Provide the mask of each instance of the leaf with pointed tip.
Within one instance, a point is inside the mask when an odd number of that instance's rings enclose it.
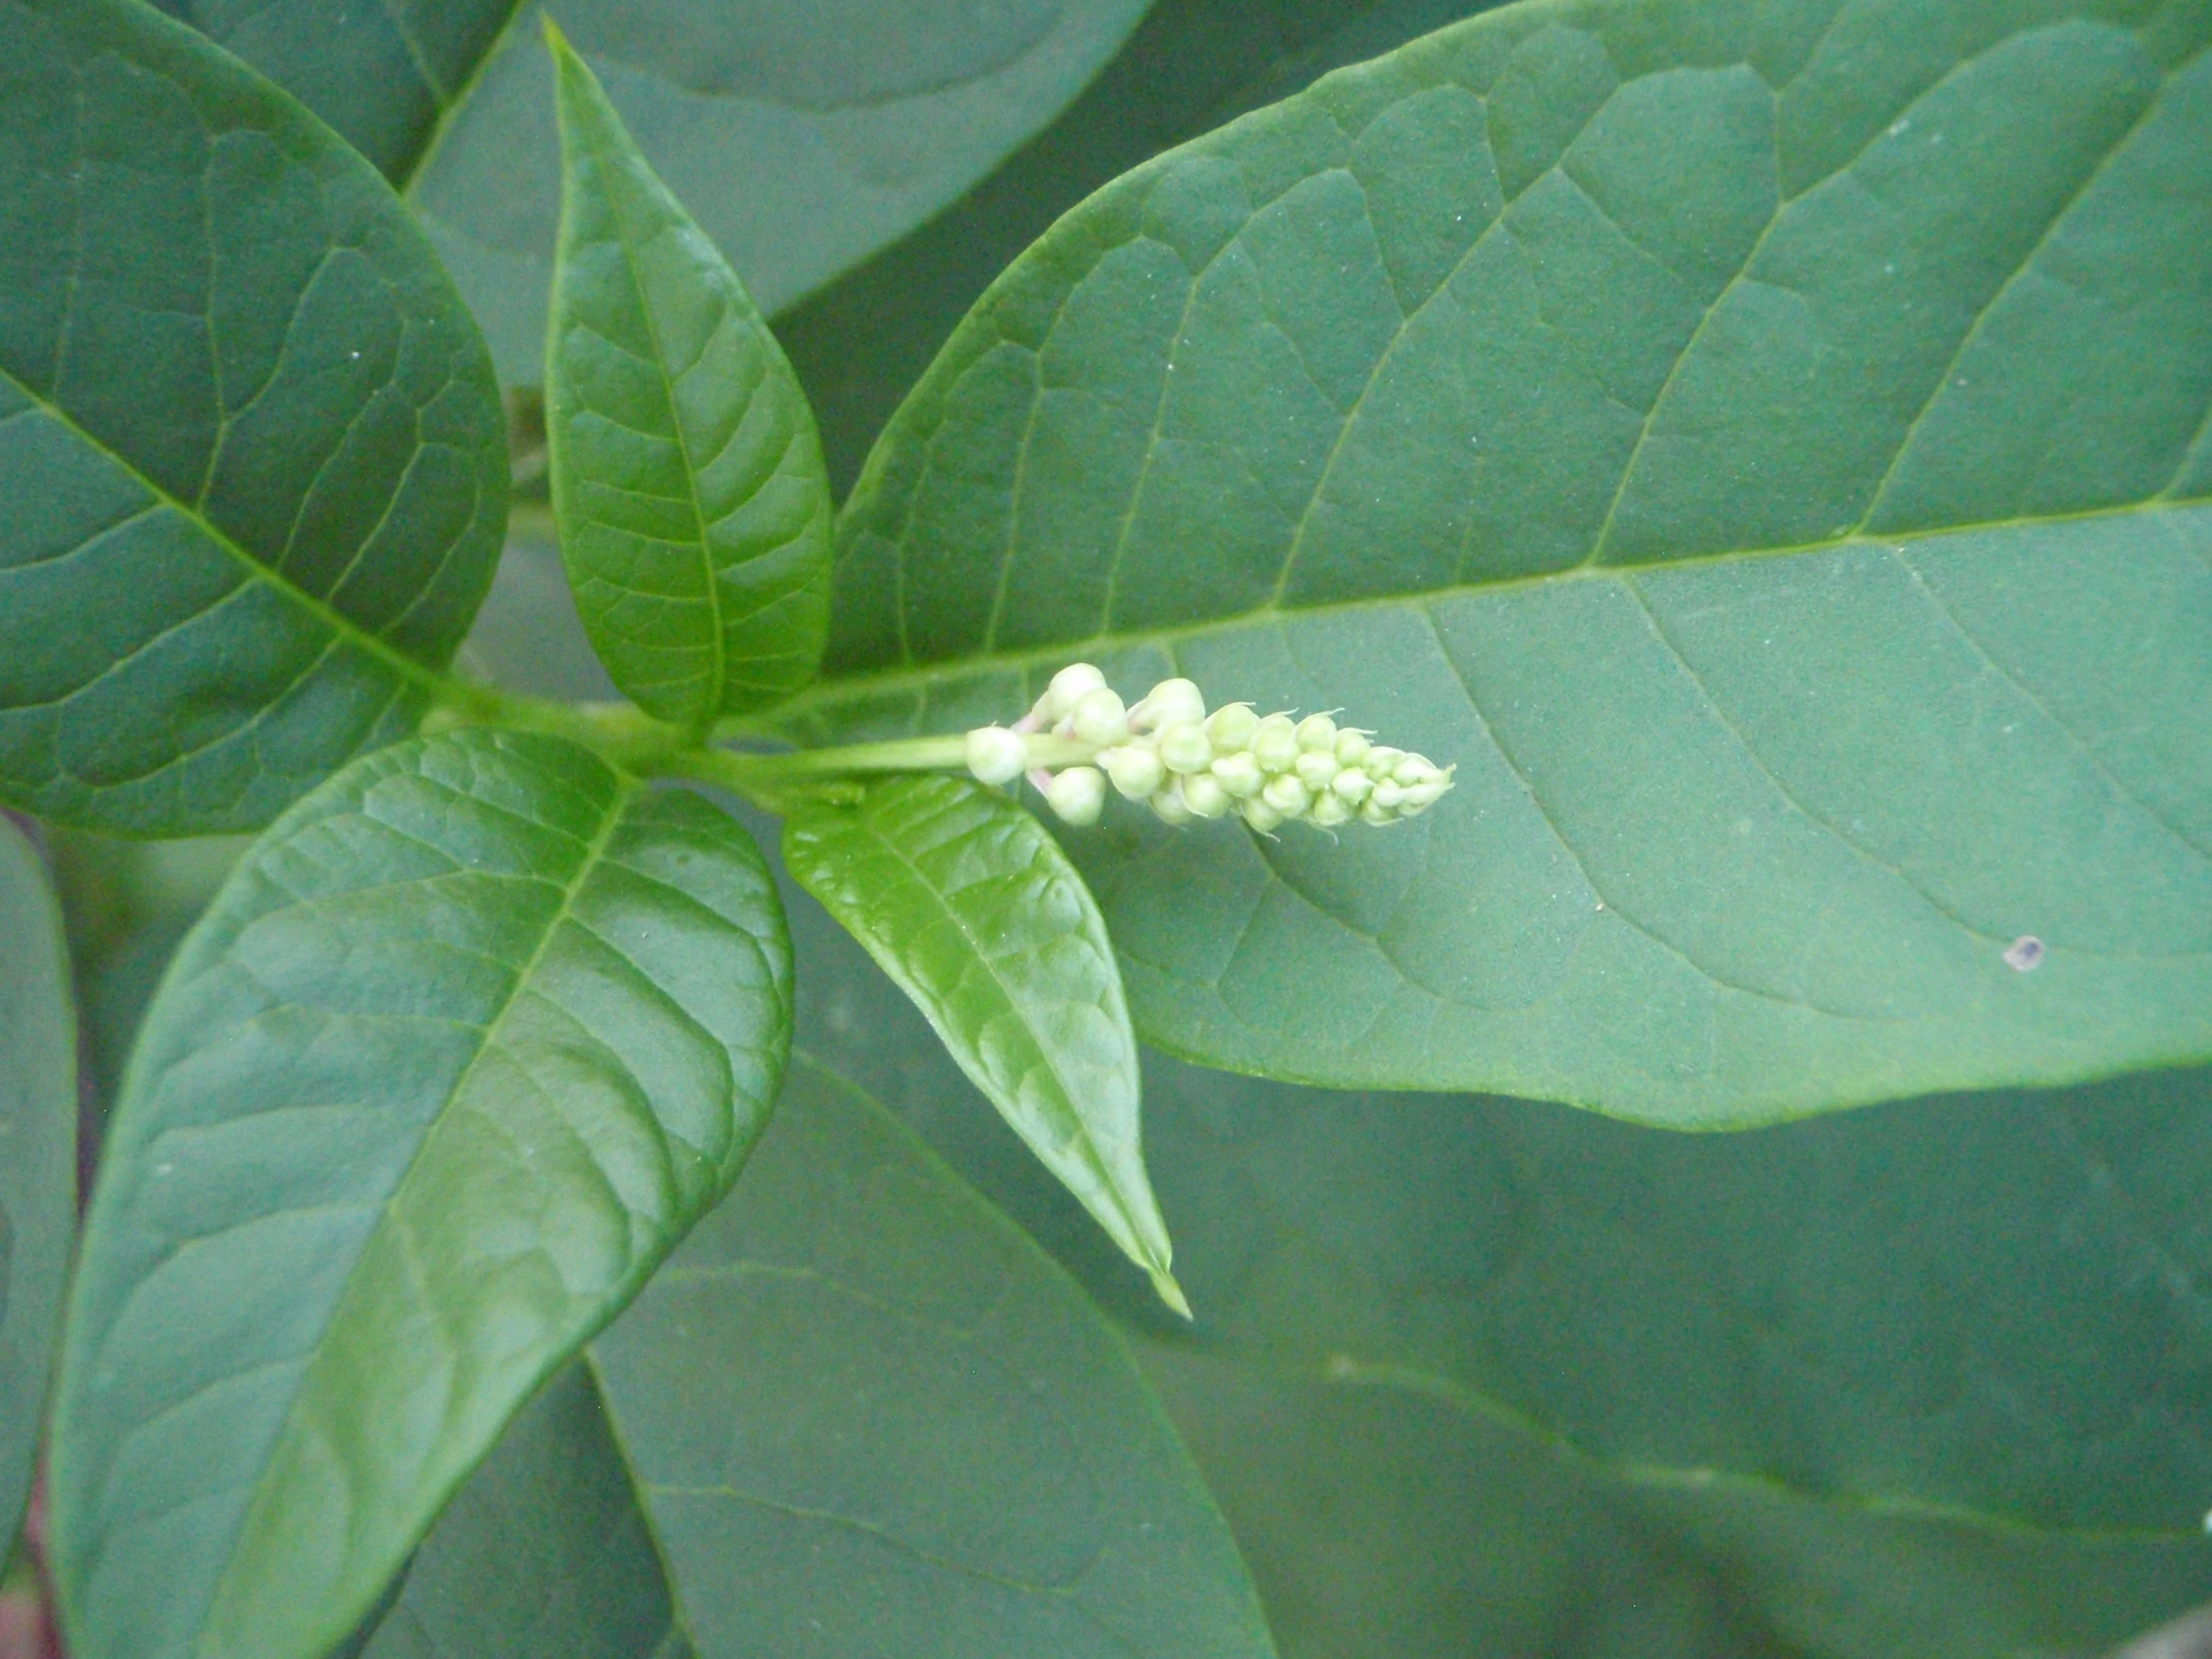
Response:
[[[757,848],[741,827],[693,795],[646,789],[562,740],[472,732],[404,743],[359,761],[293,809],[245,858],[179,953],[146,1020],[100,1170],[71,1305],[53,1446],[54,1552],[78,1659],[312,1659],[359,1621],[448,1496],[538,1382],[624,1304],[687,1227],[727,1190],[770,1108],[789,1038],[791,965],[781,909]]]
[[[1108,1325],[1050,1261],[873,1102],[802,1056],[747,1177],[591,1351],[613,1421],[668,1562],[683,1625],[703,1659],[831,1659],[924,1654],[980,1659],[1272,1659],[1273,1649],[1231,1539],[1181,1445]]]
[[[76,1212],[76,1028],[60,914],[42,856],[13,825],[0,816],[0,1565],[10,1557],[30,1483],[40,1436]]]
[[[503,418],[483,341],[419,232],[370,167],[287,98],[191,31],[127,0],[0,0],[0,795],[52,820],[140,833],[177,834],[259,826],[356,753],[392,741],[412,725],[490,581],[505,514]]]
[[[785,357],[735,274],[646,164],[588,68],[548,24],[558,83],[564,182],[562,218],[545,369],[547,438],[560,542],[583,622],[617,686],[649,712],[687,727],[775,703],[813,678],[826,634],[831,504],[814,417]]]
[[[677,1625],[671,1594],[631,1476],[612,1432],[593,1372],[581,1361],[560,1372],[515,1419],[443,1513],[411,1560],[403,1584],[361,1650],[362,1659],[689,1659],[692,1651]]]
[[[2212,1053],[2212,5],[2006,4],[1550,0],[1482,15],[1346,72],[1127,175],[1064,218],[986,294],[892,423],[844,511],[826,675],[777,724],[810,742],[959,728],[1017,713],[1039,678],[1075,656],[1099,661],[1125,693],[1180,671],[1218,700],[1332,709],[1458,769],[1458,789],[1423,820],[1383,833],[1258,839],[1227,826],[1176,832],[1129,814],[1066,837],[1113,926],[1140,1029],[1166,1048],[1219,1065],[1338,1085],[1480,1088],[1561,1098],[1672,1125],[1734,1125],[1941,1087],[2065,1080]],[[2031,973],[2006,958],[2022,935],[2047,946]]]
[[[865,948],[923,1012],[954,1059],[1010,1125],[1179,1311],[1188,1311],[1170,1273],[1171,1245],[1145,1173],[1141,1144],[1139,1067],[1111,942],[1086,886],[1035,818],[999,794],[963,779],[916,776],[869,785],[856,805],[799,802],[787,817],[783,852],[791,872]]]

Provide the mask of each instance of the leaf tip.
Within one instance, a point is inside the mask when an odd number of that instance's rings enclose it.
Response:
[[[1195,1317],[1188,1299],[1171,1273],[1164,1268],[1149,1269],[1154,1288],[1163,1303],[1186,1322],[1195,1323]]]

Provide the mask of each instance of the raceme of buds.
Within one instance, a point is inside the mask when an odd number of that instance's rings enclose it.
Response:
[[[1005,785],[1027,773],[1058,817],[1073,825],[1091,825],[1100,818],[1108,784],[1128,799],[1145,801],[1164,822],[1179,826],[1234,814],[1263,833],[1295,820],[1328,830],[1358,820],[1379,827],[1423,813],[1453,787],[1452,768],[1437,768],[1423,756],[1372,743],[1368,731],[1339,727],[1330,714],[1258,716],[1249,704],[1234,703],[1208,713],[1198,686],[1184,678],[1162,681],[1134,706],[1125,706],[1094,665],[1079,663],[1060,670],[1026,716],[1011,728],[985,727],[965,735],[967,769],[984,784]]]

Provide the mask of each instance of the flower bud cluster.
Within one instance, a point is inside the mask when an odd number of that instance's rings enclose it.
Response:
[[[1125,706],[1093,664],[1074,664],[1058,673],[1027,716],[1012,728],[986,727],[966,734],[965,751],[969,771],[983,783],[1008,784],[1026,773],[1058,817],[1075,826],[1098,822],[1109,785],[1128,799],[1144,801],[1170,825],[1235,814],[1256,830],[1269,832],[1294,820],[1330,830],[1354,819],[1379,827],[1416,816],[1452,789],[1452,768],[1438,768],[1422,756],[1376,744],[1367,730],[1339,727],[1329,715],[1257,715],[1249,703],[1228,704],[1209,713],[1199,690],[1189,679],[1164,680],[1133,707]],[[1038,737],[1049,739],[1055,759],[1074,749],[1078,761],[1049,772],[1035,764]]]

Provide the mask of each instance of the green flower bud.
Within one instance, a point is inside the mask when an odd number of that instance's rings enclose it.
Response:
[[[1298,723],[1296,730],[1296,737],[1301,749],[1309,751],[1333,751],[1339,733],[1334,720],[1326,714],[1315,714]]]
[[[1326,750],[1309,750],[1299,755],[1294,768],[1295,777],[1310,791],[1319,793],[1329,789],[1341,770],[1332,751]]]
[[[1226,706],[1214,712],[1205,722],[1205,729],[1217,755],[1228,755],[1246,750],[1260,721],[1249,704],[1240,703]]]
[[[1219,783],[1207,773],[1199,773],[1181,777],[1178,786],[1187,807],[1199,817],[1207,819],[1218,818],[1231,809],[1232,799]]]
[[[1318,828],[1331,829],[1346,823],[1353,817],[1353,808],[1332,791],[1318,796],[1308,811],[1307,820]]]
[[[1139,731],[1162,730],[1171,725],[1198,722],[1205,718],[1205,704],[1198,687],[1188,679],[1177,678],[1158,683],[1130,713],[1131,726]]]
[[[1027,768],[1027,744],[1022,736],[1002,727],[992,726],[969,731],[965,739],[965,764],[977,781],[992,785],[1004,785],[1019,777]]]
[[[1431,806],[1453,787],[1448,778],[1437,777],[1408,788],[1400,811],[1408,815],[1422,811]]]
[[[1088,744],[1108,745],[1124,741],[1129,735],[1126,711],[1121,698],[1109,688],[1099,687],[1084,694],[1073,706],[1071,716],[1073,738]]]
[[[1370,799],[1372,804],[1386,812],[1393,812],[1403,802],[1404,788],[1387,779],[1377,784]]]
[[[1075,663],[1063,668],[1053,677],[1045,694],[1039,701],[1037,711],[1048,726],[1067,717],[1085,694],[1105,686],[1104,677],[1099,669],[1089,663]]]
[[[1332,792],[1351,806],[1357,807],[1368,799],[1374,788],[1374,782],[1364,772],[1348,768],[1338,774],[1331,787]]]
[[[1425,783],[1439,775],[1437,769],[1424,757],[1417,754],[1408,754],[1392,771],[1391,776],[1394,781],[1402,786],[1411,787]]]
[[[1239,811],[1246,823],[1254,830],[1264,833],[1271,832],[1280,827],[1285,821],[1285,815],[1278,812],[1262,798],[1255,798],[1241,804]]]
[[[1066,769],[1054,776],[1045,793],[1047,802],[1058,817],[1072,826],[1083,827],[1096,824],[1101,816],[1105,797],[1105,778],[1095,767],[1080,766]]]
[[[1286,772],[1291,768],[1300,752],[1294,723],[1285,715],[1277,714],[1267,717],[1258,724],[1249,745],[1250,750],[1264,770],[1272,774]]]
[[[1335,748],[1335,755],[1341,765],[1349,767],[1363,766],[1371,751],[1370,734],[1356,729],[1343,729],[1339,734]]]
[[[1180,774],[1194,774],[1204,772],[1213,761],[1213,750],[1202,727],[1192,722],[1180,722],[1161,729],[1158,738],[1158,753],[1169,771]]]
[[[1294,776],[1286,774],[1272,779],[1263,790],[1261,799],[1286,818],[1298,817],[1305,812],[1311,801],[1310,791]]]
[[[1363,768],[1373,780],[1379,784],[1390,778],[1396,766],[1405,756],[1405,752],[1385,746],[1377,746],[1370,749]]]
[[[1165,768],[1157,754],[1148,748],[1131,745],[1107,749],[1097,758],[1119,793],[1132,800],[1148,799],[1161,789],[1166,777]]]
[[[1248,753],[1237,753],[1216,758],[1210,769],[1211,775],[1231,797],[1247,799],[1259,795],[1267,780],[1256,759]]]
[[[1390,810],[1382,807],[1372,798],[1361,808],[1360,815],[1364,822],[1377,828],[1385,827],[1397,821]]]
[[[1148,803],[1153,811],[1163,822],[1178,828],[1185,827],[1194,821],[1195,816],[1184,801],[1178,788],[1171,784],[1154,793]]]

